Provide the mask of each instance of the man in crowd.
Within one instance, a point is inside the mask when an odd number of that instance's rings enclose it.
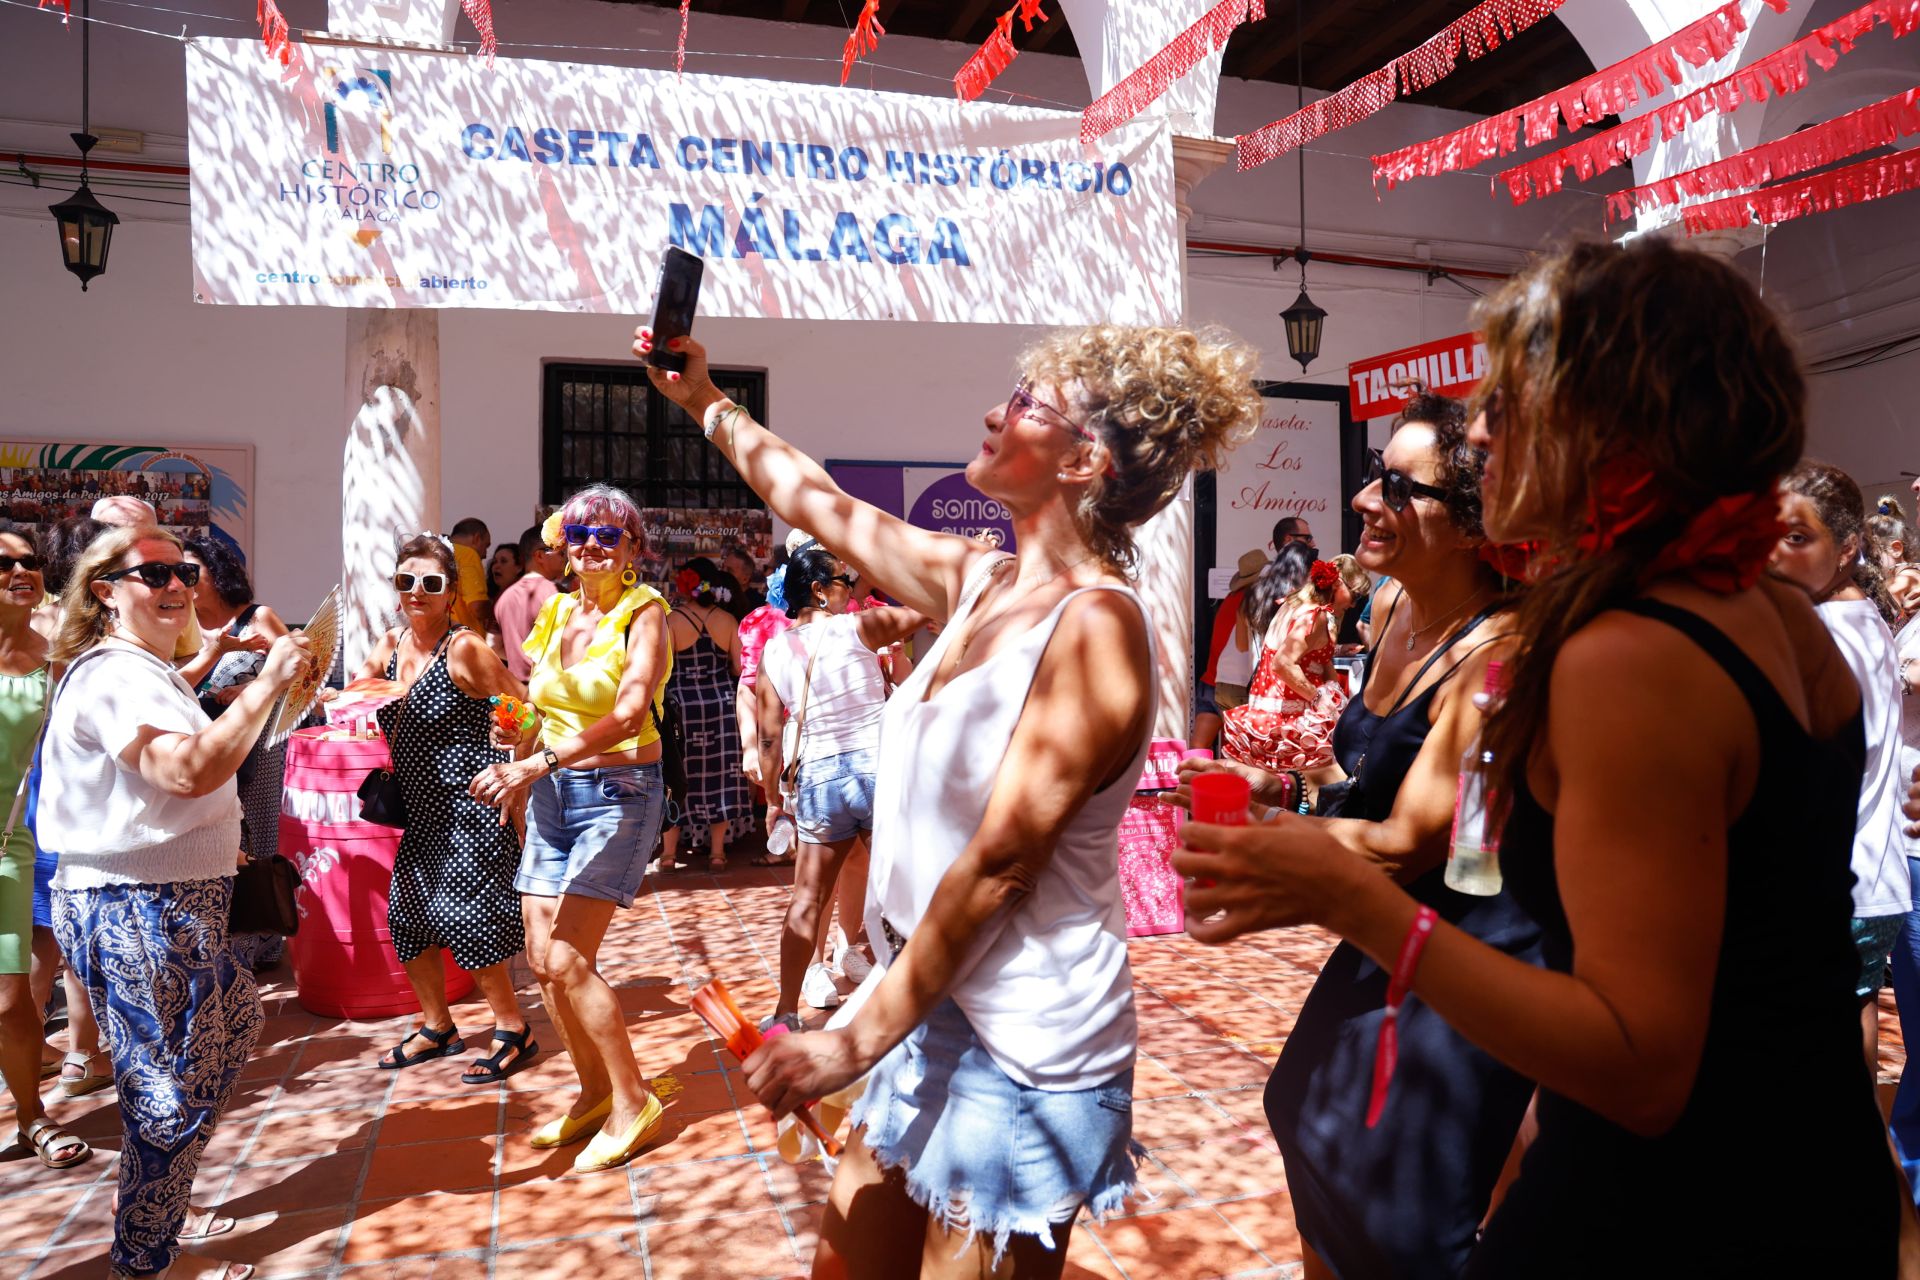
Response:
[[[485,610],[488,600],[486,560],[491,545],[490,530],[483,520],[468,516],[455,523],[448,539],[453,545],[457,569],[456,599],[454,603],[454,616],[457,621],[485,634],[490,628]]]
[[[524,682],[530,677],[531,661],[522,651],[522,645],[544,605],[556,592],[556,582],[566,568],[565,551],[547,547],[542,539],[539,525],[524,530],[518,544],[521,561],[525,568],[523,576],[504,590],[495,603],[495,619],[506,655],[507,666],[514,676]]]
[[[1317,545],[1308,523],[1303,517],[1289,516],[1281,519],[1274,524],[1271,536],[1271,546],[1276,555],[1288,544],[1295,541],[1303,542],[1311,549],[1317,550]]]

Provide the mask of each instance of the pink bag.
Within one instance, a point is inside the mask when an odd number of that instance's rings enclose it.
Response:
[[[1129,938],[1182,932],[1184,928],[1180,878],[1170,865],[1170,855],[1177,846],[1180,810],[1164,804],[1151,795],[1138,795],[1131,801],[1118,829],[1118,871],[1127,917]],[[1186,743],[1173,739],[1155,739],[1150,747],[1149,758],[1138,786],[1143,793],[1177,787],[1178,767]]]

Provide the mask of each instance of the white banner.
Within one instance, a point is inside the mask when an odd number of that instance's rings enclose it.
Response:
[[[1231,570],[1244,551],[1258,550],[1272,556],[1271,531],[1277,520],[1291,515],[1306,519],[1325,559],[1340,550],[1340,405],[1337,401],[1267,396],[1259,430],[1253,438],[1237,447],[1217,474],[1215,567]]]
[[[719,316],[1056,324],[1173,322],[1179,313],[1179,254],[1170,136],[1164,126],[1132,125],[1083,148],[1075,114],[895,94],[592,65],[462,57],[295,43],[292,66],[283,69],[254,38],[191,40],[187,49],[195,297],[211,303],[533,309],[640,315],[651,313],[658,260],[671,243],[708,259],[700,312]]]

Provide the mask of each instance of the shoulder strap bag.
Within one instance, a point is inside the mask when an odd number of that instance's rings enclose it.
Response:
[[[824,633],[814,635],[808,647],[808,657],[802,689],[795,713],[788,723],[792,726],[793,745],[784,762],[779,781],[784,795],[793,796],[797,778],[810,698],[811,679],[819,649],[824,642]]]
[[[361,802],[360,816],[363,821],[398,828],[407,826],[407,818],[404,791],[395,772],[389,768],[375,768],[366,775],[356,793]],[[426,675],[459,628],[455,626],[450,628],[427,661],[414,683]],[[394,714],[396,736],[412,691],[412,684]]]

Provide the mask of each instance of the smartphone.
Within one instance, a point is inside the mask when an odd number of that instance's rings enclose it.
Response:
[[[687,362],[685,354],[669,350],[672,339],[690,336],[704,270],[704,260],[675,246],[669,246],[661,262],[656,286],[656,305],[652,321],[653,347],[645,362],[658,369],[684,373]]]

